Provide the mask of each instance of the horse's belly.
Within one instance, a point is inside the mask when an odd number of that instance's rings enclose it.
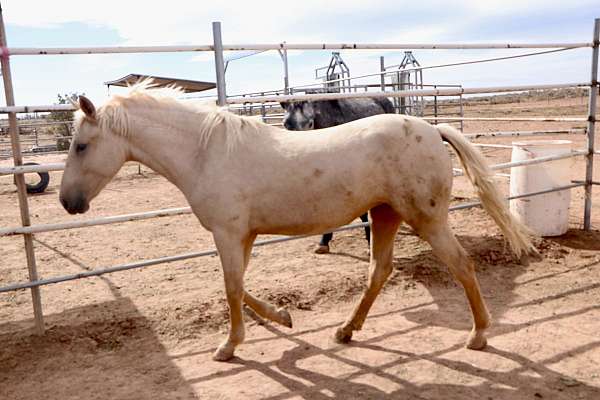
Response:
[[[348,224],[363,214],[366,210],[363,212],[359,212],[357,215],[349,217],[332,218],[317,220],[312,218],[307,220],[300,220],[274,221],[270,223],[261,224],[252,230],[259,234],[270,234],[293,235],[304,235],[321,234],[327,232],[340,226]]]
[[[378,202],[374,198],[353,199],[342,199],[323,193],[320,197],[309,198],[312,196],[299,196],[303,199],[297,198],[289,202],[287,206],[281,207],[282,203],[264,204],[251,216],[251,225],[256,233],[267,234],[284,234],[288,235],[319,234],[348,223],[365,213]]]

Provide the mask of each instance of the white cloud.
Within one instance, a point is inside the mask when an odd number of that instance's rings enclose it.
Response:
[[[333,40],[337,38],[322,37],[322,32],[355,31],[356,41],[360,41],[361,35],[377,36],[377,32],[361,32],[361,27],[345,26],[345,16],[385,16],[390,9],[400,7],[397,1],[373,0],[369,1],[353,0],[330,0],[325,3],[319,0],[288,1],[263,1],[231,0],[219,2],[172,0],[166,3],[139,1],[108,0],[83,2],[79,0],[37,1],[33,4],[24,0],[6,0],[2,2],[6,22],[17,25],[35,27],[50,27],[69,22],[77,22],[105,26],[116,30],[126,44],[193,43],[203,44],[212,42],[211,21],[222,20],[224,40],[229,43],[270,42],[287,41],[292,42]],[[487,16],[502,16],[563,10],[587,7],[591,10],[598,0],[571,0],[567,2],[558,2],[543,0],[465,0],[453,2],[431,0],[401,5],[406,12],[414,16],[414,22],[403,29],[405,38],[421,42],[439,38],[440,34],[473,20]],[[456,14],[457,18],[440,25],[438,21],[428,21],[428,15],[441,12],[446,9],[448,15]],[[303,29],[303,24],[316,18],[328,21],[318,32]]]
[[[428,0],[417,2],[347,0],[266,1],[232,0],[217,2],[172,0],[166,3],[109,0],[84,2],[80,0],[33,1],[21,0],[3,0],[2,5],[5,20],[8,24],[30,27],[60,28],[62,24],[76,22],[113,29],[121,39],[120,44],[141,44],[148,45],[171,44],[212,44],[211,21],[223,22],[223,42],[228,43],[271,43],[283,41],[294,43],[339,42],[343,41],[366,42],[424,43],[457,41],[495,41],[476,33],[483,21],[507,19],[514,15],[529,15],[533,24],[541,25],[538,17],[544,13],[589,8],[591,23],[593,7],[599,0],[571,0],[567,2],[540,0],[467,0],[451,2],[439,0]],[[229,92],[238,92],[281,88],[281,63],[277,54],[273,51],[231,63],[227,74]],[[70,67],[81,71],[81,80],[77,80],[77,87],[83,86],[84,74],[96,83],[84,87],[87,92],[97,91],[99,97],[105,93],[104,87],[86,89],[98,84],[98,71],[114,70],[114,75],[121,74],[131,60],[124,55],[91,57],[87,55],[69,59]],[[403,52],[359,51],[342,52],[353,75],[378,71],[378,56],[385,54],[390,63],[400,61]],[[321,63],[321,58],[314,56],[315,52],[289,51],[291,83],[306,83],[312,79],[314,67]],[[578,33],[565,32],[552,26],[536,31],[536,36],[519,37],[520,32],[502,31],[502,41],[574,41],[587,40]],[[423,52],[416,52],[417,57],[424,65],[480,57],[483,53],[438,51],[432,57]],[[198,62],[196,71],[212,74],[213,53],[208,52],[191,55],[190,60]],[[450,83],[462,82],[472,78],[472,74],[463,76],[446,75],[427,71],[428,77],[438,76]],[[486,78],[502,74],[502,68],[485,64]],[[22,78],[23,86],[31,87],[31,97],[41,95],[34,90],[38,83]],[[395,22],[391,15],[407,16],[401,21]],[[174,64],[171,72],[175,76],[181,72]],[[132,62],[130,67],[138,72],[139,63]],[[66,86],[63,82],[55,82],[56,87]],[[531,79],[536,80],[538,76],[531,74]],[[323,62],[329,57],[323,54]]]
[[[122,1],[110,0],[86,2],[67,0],[36,2],[35,7],[23,0],[9,0],[2,3],[6,22],[21,26],[40,27],[50,27],[69,22],[80,22],[101,25],[115,29],[127,43],[206,43],[212,41],[211,21],[221,20],[228,30],[224,34],[229,41],[244,42],[251,38],[254,41],[270,41],[283,34],[292,35],[294,40],[312,36],[293,24],[324,12],[323,3],[317,0],[308,0],[300,2],[250,1],[231,0],[226,2],[207,2],[174,0],[154,6],[150,1]],[[365,12],[372,7],[379,9],[385,2],[381,0],[368,3],[357,0],[331,0],[327,5],[328,10],[342,10],[347,13]]]

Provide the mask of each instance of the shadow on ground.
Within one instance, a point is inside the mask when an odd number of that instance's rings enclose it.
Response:
[[[44,337],[30,336],[24,337],[10,334],[0,336],[3,347],[0,351],[0,385],[3,399],[61,399],[186,399],[195,398],[193,392],[181,376],[179,370],[172,362],[144,316],[139,314],[129,298],[120,298],[114,301],[70,309],[62,313],[46,316],[47,332]],[[107,322],[106,315],[113,310],[119,310],[120,314]],[[54,326],[55,321],[65,321],[74,321],[71,326]]]

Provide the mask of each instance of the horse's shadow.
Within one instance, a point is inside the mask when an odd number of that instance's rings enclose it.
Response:
[[[396,249],[393,264],[393,271],[384,288],[387,291],[395,291],[396,287],[403,284],[409,287],[421,284],[429,293],[437,309],[419,309],[403,312],[403,317],[412,322],[419,323],[426,320],[435,326],[456,330],[469,330],[472,322],[467,300],[461,286],[452,277],[449,270],[433,253],[428,246],[413,256],[403,256],[401,249]],[[493,325],[494,329],[504,330],[501,318],[513,305],[517,286],[535,281],[541,285],[547,280],[582,269],[588,268],[598,264],[595,258],[576,267],[566,268],[561,271],[548,273],[517,284],[517,279],[527,271],[528,266],[522,264],[513,257],[504,240],[493,236],[479,236],[457,235],[457,238],[474,262],[477,276],[482,288],[482,293],[494,318]],[[544,239],[538,242],[542,256],[560,263],[570,252],[564,248],[579,250],[600,250],[600,231],[585,232],[578,230],[569,230],[566,234],[558,237]],[[369,263],[368,257],[340,251],[332,254],[355,259]],[[396,242],[401,244],[403,239],[399,237]],[[581,292],[591,288],[586,286]],[[360,240],[358,235],[354,240]],[[510,324],[505,328],[510,329]]]
[[[277,382],[287,390],[283,394],[262,397],[275,400],[296,396],[309,399],[350,398],[446,399],[455,398],[518,399],[547,398],[557,399],[600,398],[600,388],[559,372],[555,365],[600,348],[600,339],[556,351],[543,359],[539,354],[531,358],[516,351],[503,349],[493,343],[503,336],[554,324],[588,313],[598,312],[600,305],[586,304],[568,308],[559,308],[514,320],[501,318],[518,308],[528,313],[526,308],[600,288],[600,284],[592,284],[578,288],[567,287],[562,290],[524,295],[521,285],[543,285],[551,279],[596,266],[598,262],[594,260],[572,267],[562,266],[531,278],[523,277],[534,264],[527,267],[514,260],[500,239],[492,237],[459,236],[460,241],[475,262],[484,293],[496,321],[489,332],[490,345],[485,350],[488,361],[499,360],[510,367],[482,367],[451,354],[462,351],[464,342],[433,346],[428,350],[394,345],[394,340],[404,335],[425,335],[419,341],[428,344],[427,330],[438,327],[467,333],[471,326],[471,316],[462,288],[452,280],[445,266],[427,249],[409,257],[397,257],[394,261],[394,271],[386,290],[393,291],[404,282],[419,281],[430,294],[432,301],[381,313],[371,313],[366,322],[367,327],[378,319],[407,319],[411,325],[379,334],[371,332],[363,339],[359,337],[347,345],[320,346],[303,337],[319,331],[333,331],[338,322],[312,330],[290,333],[281,331],[276,325],[264,324],[265,328],[275,336],[265,340],[283,339],[294,345],[271,363],[235,358],[232,363],[240,365],[229,372],[232,376],[252,371]],[[594,250],[600,236],[599,232],[585,233],[573,231],[562,237],[544,240],[540,244],[541,252],[546,258],[561,262],[565,246],[575,249]],[[431,367],[415,372],[415,365],[434,364],[437,370],[451,370],[437,379],[430,379]],[[336,256],[349,257],[368,262],[364,255],[336,252]],[[376,355],[377,362],[361,360],[365,351]],[[194,379],[191,384],[211,381],[211,376]],[[469,376],[469,384],[462,378],[454,379],[458,375]],[[340,364],[339,372],[330,366]]]
[[[562,246],[577,250],[583,250],[600,251],[600,231],[592,231],[583,233],[581,230],[570,229],[563,235],[550,239],[554,242],[559,244]]]
[[[455,359],[449,355],[462,349],[462,342],[427,352],[396,349],[384,344],[394,338],[424,329],[422,325],[377,335],[345,345],[317,346],[303,336],[330,329],[334,325],[292,333],[285,333],[274,325],[266,324],[265,328],[276,338],[250,340],[249,343],[282,339],[293,343],[293,347],[283,352],[281,358],[267,362],[262,362],[236,357],[230,362],[234,366],[227,371],[195,378],[187,382],[191,385],[208,384],[213,380],[236,376],[250,376],[254,373],[277,383],[286,390],[280,394],[260,396],[264,399],[304,398],[309,399],[370,399],[383,398],[406,399],[453,399],[463,398],[512,399],[550,398],[554,399],[597,398],[600,394],[600,388],[586,383],[556,371],[551,365],[580,353],[584,353],[600,347],[600,341],[595,341],[561,353],[542,361],[533,359],[489,345],[485,352],[514,365],[513,369],[494,368],[486,369],[470,362]],[[414,365],[425,363],[434,364],[439,368],[454,371],[435,380],[426,374],[415,379]],[[406,308],[373,315],[372,319],[387,318],[406,314]],[[352,355],[364,352],[379,354],[377,362],[363,360]],[[567,318],[577,312],[556,315],[542,321],[530,321],[534,324]],[[458,374],[466,375],[478,383],[462,385],[460,379],[453,379]],[[419,379],[425,379],[429,383],[419,383]],[[253,312],[248,310],[252,318],[257,318]],[[339,371],[331,367],[339,364]],[[178,357],[192,356],[197,354],[187,354]],[[426,303],[415,307],[422,307],[430,304]],[[445,383],[431,383],[437,381]]]

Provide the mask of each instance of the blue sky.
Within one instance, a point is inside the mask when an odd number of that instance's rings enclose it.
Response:
[[[428,43],[441,42],[552,42],[591,41],[594,17],[600,17],[600,0],[542,1],[535,0],[435,1],[332,0],[325,2],[314,0],[290,2],[232,0],[212,3],[175,0],[165,3],[105,0],[100,2],[4,0],[2,4],[9,47],[54,47],[119,45],[212,44],[211,21],[222,21],[223,43],[334,42]],[[214,81],[214,64],[212,53],[173,53],[169,54],[133,54],[54,56],[12,56],[11,61],[16,104],[54,104],[58,93],[85,92],[96,102],[102,102],[109,93],[103,83],[131,73],[139,73]],[[582,49],[550,55],[454,68],[424,71],[424,83],[461,84],[465,87],[588,81],[591,49]],[[282,88],[282,64],[277,52],[268,52],[231,63],[227,72],[227,90],[229,94]],[[313,82],[314,68],[327,64],[331,52],[317,51],[297,51],[289,54],[291,85]],[[422,65],[427,65],[522,53],[528,50],[417,51],[413,52]],[[344,51],[342,55],[354,75],[378,71],[380,54],[392,65],[402,60],[403,51]]]

